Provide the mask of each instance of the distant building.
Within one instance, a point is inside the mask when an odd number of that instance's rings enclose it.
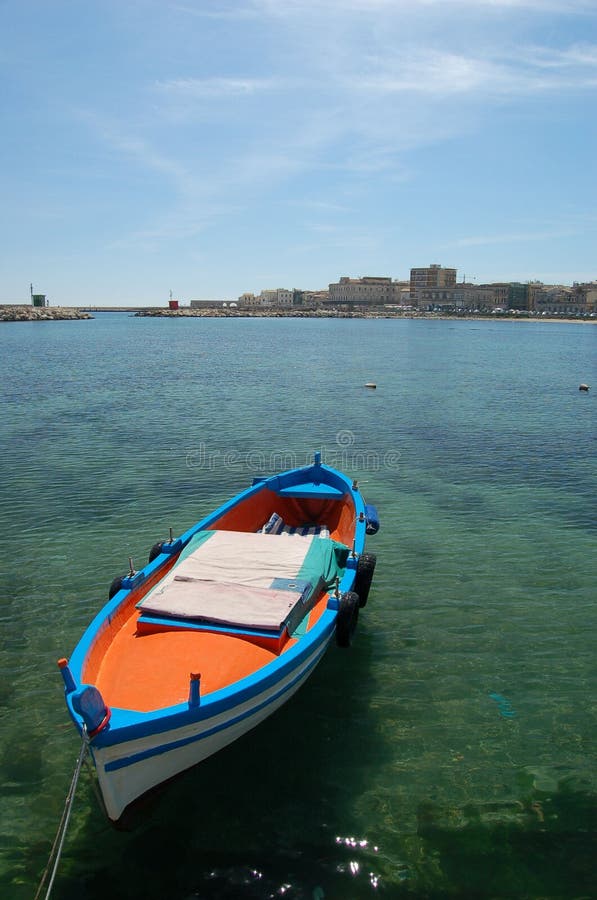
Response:
[[[522,310],[532,310],[537,289],[535,284],[510,283],[502,282],[482,284],[463,283],[448,286],[418,287],[417,306],[422,310],[446,311],[503,312],[511,309]]]
[[[534,301],[534,308],[537,313],[576,317],[595,314],[597,307],[597,282],[581,284],[576,283],[571,287],[563,285],[538,285],[535,290]]]
[[[329,290],[324,289],[317,291],[302,291],[302,305],[312,307],[324,306],[329,300]]]
[[[262,290],[260,295],[261,301],[261,305],[266,306],[288,307],[293,305],[293,290],[279,288],[275,289]]]
[[[300,307],[313,308],[324,305],[327,301],[329,296],[328,290],[321,290],[315,291],[309,290],[293,289],[293,306]]]
[[[228,301],[219,299],[195,299],[190,301],[190,308],[196,308],[194,309],[205,308],[219,308],[228,305]]]
[[[396,307],[426,311],[498,313],[512,311],[580,316],[597,314],[597,281],[570,286],[556,285],[545,285],[540,282],[500,282],[481,284],[466,282],[457,283],[457,269],[433,264],[427,267],[410,269],[410,281],[399,281],[386,276],[341,277],[338,282],[330,283],[328,290],[287,289],[283,288],[262,290],[259,295],[249,292],[241,294],[237,303],[242,307],[302,307],[306,308],[366,306],[373,307]],[[225,301],[191,301],[191,306],[221,306]]]
[[[507,285],[508,291],[506,309],[527,310],[531,309],[530,300],[531,293],[529,289],[530,285],[526,283],[514,282]]]
[[[586,313],[590,315],[593,315],[597,313],[597,281],[580,285],[583,290],[585,299]]]
[[[296,291],[280,288],[262,290],[259,295],[247,292],[239,296],[238,301],[241,306],[257,306],[292,307]]]
[[[432,264],[428,267],[410,269],[410,304],[416,307],[423,308],[432,307],[437,304],[448,303],[453,299],[453,291],[456,286],[456,280],[457,270],[453,268],[446,268],[436,264]]]
[[[328,302],[332,305],[373,305],[378,306],[399,304],[402,299],[402,291],[405,286],[404,282],[393,281],[391,277],[367,276],[359,278],[351,278],[343,275],[337,283],[330,283]]]
[[[238,297],[238,302],[241,307],[252,307],[261,306],[261,300],[254,293],[246,292]]]

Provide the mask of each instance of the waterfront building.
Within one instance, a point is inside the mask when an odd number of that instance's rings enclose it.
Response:
[[[347,276],[342,276],[337,283],[329,283],[329,289],[328,302],[332,305],[368,305],[379,306],[400,304],[405,283],[396,281],[389,277],[369,276],[358,278],[351,278]]]
[[[260,298],[253,293],[249,292],[245,292],[239,296],[238,301],[239,305],[243,307],[253,307],[260,306],[261,302]]]
[[[263,290],[257,295],[251,292],[245,292],[238,297],[238,302],[240,306],[245,307],[288,307],[293,306],[295,291],[280,288],[278,289],[269,289]]]
[[[410,281],[399,281],[386,276],[340,277],[339,282],[330,283],[328,290],[311,291],[302,289],[289,290],[284,288],[262,290],[258,295],[247,291],[238,297],[240,307],[300,307],[311,309],[328,306],[335,307],[383,307],[438,312],[504,313],[510,311],[579,316],[597,314],[597,281],[570,286],[558,285],[546,285],[537,281],[525,282],[498,282],[482,284],[456,280],[457,270],[433,264],[427,268],[412,268]],[[206,305],[206,302],[191,301],[191,305]]]
[[[291,306],[293,297],[292,292],[285,289],[279,289],[270,289],[262,290],[260,294],[261,304],[263,306]]]
[[[505,312],[508,308],[509,285],[498,283],[494,284],[477,285],[471,292],[471,298],[473,301],[472,309],[476,309],[483,313],[496,312]]]
[[[428,267],[410,269],[410,302],[412,306],[425,308],[429,305],[447,303],[454,297],[452,293],[456,285],[457,269],[443,267],[438,264],[432,264]]]
[[[597,281],[588,283],[574,283],[572,287],[561,285],[540,285],[535,288],[534,306],[536,313],[558,315],[564,317],[570,317],[594,315],[597,309]]]
[[[216,308],[223,307],[228,305],[228,301],[219,299],[192,299],[189,304],[191,309],[195,309]]]
[[[593,281],[579,286],[583,289],[584,294],[586,311],[589,315],[597,313],[597,281]]]
[[[296,291],[295,294],[300,294],[302,299],[298,300],[295,297],[295,304],[299,304],[308,307],[318,307],[324,305],[329,302],[329,290],[323,289],[324,290],[308,291]]]
[[[507,309],[527,310],[531,309],[530,302],[531,293],[530,288],[531,286],[527,283],[514,282],[505,286],[508,288],[507,299]]]

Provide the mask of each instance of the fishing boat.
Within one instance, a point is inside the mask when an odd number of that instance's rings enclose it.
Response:
[[[342,648],[351,644],[360,608],[366,604],[375,566],[375,556],[364,552],[366,534],[375,534],[380,524],[374,507],[364,503],[357,483],[338,470],[324,465],[316,452],[312,465],[253,480],[253,484],[175,539],[173,535],[152,547],[146,567],[118,577],[110,586],[108,602],[90,624],[70,658],[59,660],[69,714],[92,755],[107,816],[116,823],[138,798],[230,744],[263,721],[290,698],[307,679],[333,639]]]

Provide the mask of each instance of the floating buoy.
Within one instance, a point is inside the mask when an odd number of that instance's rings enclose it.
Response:
[[[579,391],[589,392],[589,385],[582,383],[579,387]]]
[[[365,384],[365,387],[371,389],[376,389],[377,386],[376,383],[371,383],[371,382]]]

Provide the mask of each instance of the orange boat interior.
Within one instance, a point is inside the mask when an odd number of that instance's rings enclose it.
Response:
[[[140,626],[137,603],[172,567],[177,559],[171,558],[140,587],[133,590],[100,632],[91,648],[82,673],[84,682],[98,687],[107,706],[148,712],[188,701],[190,673],[200,674],[201,696],[234,683],[266,665],[294,644],[297,639],[287,634],[270,638],[249,633],[225,633],[216,626],[198,628],[164,623],[154,627]],[[353,501],[347,494],[340,500],[282,497],[266,488],[227,511],[210,525],[211,529],[257,532],[276,511],[288,525],[295,527],[314,524],[327,526],[331,538],[352,547],[355,523]],[[324,593],[306,617],[306,629],[312,627],[326,609],[328,595]]]

